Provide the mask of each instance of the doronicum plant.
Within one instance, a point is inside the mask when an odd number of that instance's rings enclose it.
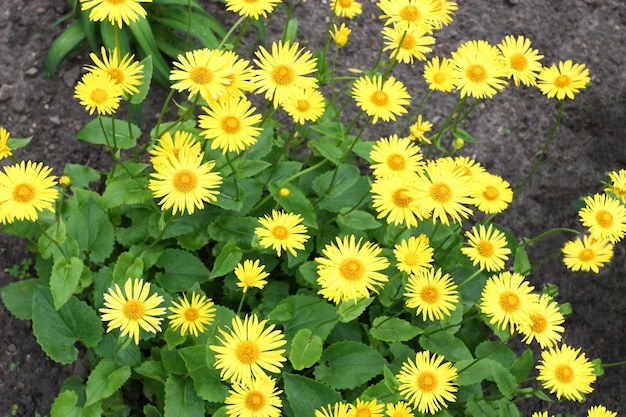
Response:
[[[537,265],[530,264],[526,249],[549,233],[564,232],[578,236],[561,250],[568,268],[596,272],[611,259],[613,247],[626,236],[626,172],[612,171],[602,192],[584,199],[579,211],[584,233],[560,227],[521,241],[495,220],[519,193],[540,164],[562,118],[564,99],[573,99],[590,81],[585,65],[566,61],[546,68],[526,37],[507,36],[498,46],[479,39],[463,43],[448,57],[427,57],[436,45],[432,33],[450,24],[458,5],[453,1],[379,0],[382,17],[380,48],[371,69],[357,76],[338,65],[341,48],[355,35],[348,23],[362,11],[359,2],[331,1],[324,44],[303,49],[297,41],[291,2],[227,0],[226,8],[242,16],[221,39],[178,52],[163,76],[170,87],[160,117],[142,145],[140,128],[118,114],[149,95],[156,51],[138,46],[146,58],[137,61],[121,33],[140,33],[159,12],[149,8],[167,2],[83,0],[80,36],[88,37],[94,20],[115,33],[93,55],[73,95],[95,118],[77,133],[78,139],[103,146],[112,156],[112,167],[104,172],[69,162],[60,178],[41,162],[19,160],[12,152],[24,144],[0,129],[0,156],[15,160],[0,173],[0,218],[5,232],[27,239],[36,255],[36,276],[2,287],[2,300],[15,316],[30,321],[41,348],[54,360],[65,365],[77,360],[82,349],[90,366],[89,377],[69,376],[52,406],[51,416],[314,416],[521,415],[517,405],[527,399],[584,401],[606,365],[562,341],[569,304],[556,302],[557,288],[534,288],[527,279]],[[475,142],[464,122],[481,100],[490,99],[511,82],[558,99],[561,108],[536,164],[517,188],[469,157],[455,155],[465,144]],[[277,24],[272,15],[285,13],[283,39],[269,41],[245,55],[248,28]],[[437,127],[421,113],[430,94],[455,94],[459,100]],[[422,92],[413,95],[393,73],[395,66],[423,64]],[[363,139],[376,123],[385,122],[390,135],[371,142]],[[178,117],[168,121],[170,101],[181,94]],[[615,416],[600,405],[587,410],[589,416]],[[173,7],[188,6],[196,16],[196,3],[170,2]]]

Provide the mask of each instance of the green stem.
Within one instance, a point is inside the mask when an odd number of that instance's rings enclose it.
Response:
[[[53,243],[59,250],[66,261],[66,262],[70,262],[70,257],[65,250],[57,240],[51,237],[48,233],[43,227],[42,225],[37,222],[34,223],[40,228],[42,235],[43,235]]]
[[[478,269],[456,287],[459,288],[460,288],[472,281],[476,276],[481,275],[479,274],[483,271],[480,269]]]
[[[554,228],[549,230],[548,230],[531,239],[525,240],[525,241],[518,244],[516,248],[523,247],[534,244],[537,241],[553,233],[558,232],[567,232],[572,233],[577,235],[581,233],[580,232],[576,230],[568,228]]]
[[[426,159],[428,159],[433,151],[435,146],[440,146],[441,135],[445,132],[448,125],[456,113],[460,106],[465,102],[467,97],[461,97],[457,102],[452,110],[444,122],[441,128],[433,138],[432,143],[426,156]]]
[[[243,304],[245,300],[247,292],[245,291],[244,291],[240,300],[236,313],[236,315],[239,315],[243,306]]]
[[[603,362],[602,366],[601,364],[602,368],[614,367],[617,366],[621,366],[626,365],[626,360],[624,361],[617,362],[605,364]]]
[[[235,201],[239,201],[239,189],[237,179],[237,172],[231,161],[228,151],[226,154],[226,159],[228,164],[231,169],[235,188]]]
[[[246,21],[248,17],[244,16],[241,16],[233,25],[226,34],[218,46],[217,49],[222,49],[226,42],[234,32],[238,26],[242,24],[242,22]],[[241,38],[239,37],[239,35],[237,39]]]

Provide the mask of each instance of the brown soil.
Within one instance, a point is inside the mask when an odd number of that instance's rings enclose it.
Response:
[[[511,0],[469,1],[460,1],[456,21],[437,35],[437,54],[446,54],[468,39],[484,39],[497,44],[506,34],[526,35],[545,56],[544,65],[567,59],[588,64],[593,83],[565,106],[566,114],[544,162],[519,198],[495,221],[509,228],[518,238],[535,236],[552,227],[568,227],[582,230],[572,203],[581,196],[599,191],[607,171],[626,167],[626,114],[626,76],[624,58],[626,6],[622,0]],[[15,137],[34,136],[30,145],[18,153],[19,158],[43,161],[59,174],[66,163],[80,163],[106,169],[109,160],[100,148],[74,140],[75,134],[90,118],[71,95],[87,57],[84,52],[63,63],[54,78],[44,77],[44,62],[49,45],[62,28],[51,26],[70,10],[65,0],[5,0],[0,7],[0,123]],[[599,274],[571,273],[557,257],[534,271],[529,278],[538,289],[547,283],[559,284],[559,302],[570,302],[574,312],[567,317],[565,342],[606,363],[626,360],[626,301],[626,251],[623,243],[616,245],[614,261]],[[508,88],[480,106],[465,127],[479,142],[465,147],[461,153],[475,158],[490,171],[507,179],[514,187],[519,185],[536,159],[558,111],[558,102],[547,100],[534,89]],[[15,319],[0,302],[0,416],[47,414],[65,376],[86,373],[83,362],[63,367],[48,359],[36,342],[28,322]],[[380,26],[375,0],[364,0],[364,13],[352,22],[352,40],[339,55],[346,67],[367,69],[373,62]],[[549,405],[550,414],[567,411],[584,416],[588,407],[599,403],[616,412],[626,411],[626,372],[624,367],[608,368],[584,405],[569,402]],[[296,0],[295,14],[300,18],[299,41],[313,48],[324,35],[320,23],[328,13],[328,1],[310,0],[304,4]],[[4,270],[30,256],[26,243],[0,233],[0,287],[16,280]],[[528,249],[532,263],[559,249],[571,237],[556,232]],[[393,73],[407,84],[410,93],[419,95],[424,87],[420,70],[400,64]],[[427,119],[436,120],[450,108],[450,99],[436,98],[423,111]],[[144,129],[150,129],[162,97],[162,92],[149,99],[144,108]],[[388,125],[380,123],[369,133],[370,139],[389,135]],[[235,18],[221,10],[222,5],[207,0],[208,6],[229,23]],[[530,415],[535,407],[538,403],[525,406],[525,414]]]

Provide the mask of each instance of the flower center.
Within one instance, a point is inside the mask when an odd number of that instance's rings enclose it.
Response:
[[[185,308],[184,314],[185,320],[193,322],[199,318],[199,312],[197,308],[191,307],[186,309]]]
[[[435,374],[427,371],[422,371],[417,377],[416,381],[417,387],[420,391],[429,393],[434,391],[437,387],[437,378]]]
[[[256,413],[264,408],[265,404],[265,396],[261,392],[257,391],[252,391],[246,394],[245,400],[245,404],[247,409],[252,411]]]
[[[195,173],[189,170],[181,170],[174,175],[173,182],[173,188],[177,191],[183,193],[187,193],[192,191],[196,189],[198,183],[198,179]]]
[[[595,259],[595,252],[589,248],[585,248],[579,253],[578,257],[580,261],[585,262],[589,262]]]
[[[572,382],[574,378],[574,374],[573,370],[569,365],[565,364],[560,364],[562,365],[557,366],[555,370],[555,376],[558,381],[562,383],[568,383]]]
[[[475,83],[480,83],[484,82],[487,77],[487,72],[485,68],[481,65],[477,64],[471,64],[466,70],[466,75],[469,80]]]
[[[279,65],[271,72],[272,79],[274,83],[280,86],[286,86],[292,84],[295,78],[295,72],[292,67],[285,65]]]
[[[101,104],[105,102],[108,98],[108,95],[105,89],[97,88],[92,91],[90,96],[91,100],[97,104]]]
[[[419,260],[419,256],[414,252],[410,252],[405,255],[403,263],[410,267],[414,266],[414,265],[418,264]]]
[[[546,319],[543,315],[537,314],[531,314],[530,318],[532,322],[531,328],[533,333],[541,334],[545,332],[548,326],[548,323]]]
[[[213,73],[208,68],[204,67],[197,67],[192,70],[190,74],[190,78],[195,84],[204,85],[209,84],[213,79]]]
[[[347,8],[351,7],[352,3],[352,0],[339,0],[338,2],[341,7],[343,8]]]
[[[235,350],[235,355],[239,362],[245,364],[250,365],[256,362],[260,355],[259,349],[255,343],[248,341],[241,341],[237,346]]]
[[[554,81],[554,85],[558,88],[562,88],[566,87],[570,85],[571,81],[569,77],[565,75],[559,75]]]
[[[24,183],[16,185],[14,189],[12,194],[13,200],[14,200],[20,203],[27,203],[34,199],[35,195],[35,190],[33,186],[29,184]]]
[[[527,67],[527,61],[526,57],[522,54],[520,53],[516,53],[511,56],[509,60],[511,68],[512,68],[517,71],[522,71],[526,69]]]
[[[608,211],[604,210],[599,210],[596,214],[595,218],[599,225],[603,228],[608,228],[612,226],[614,221],[613,220],[613,216]]]
[[[443,84],[446,80],[446,76],[442,73],[436,73],[433,78],[434,82],[437,84]]]
[[[123,315],[130,320],[137,320],[141,319],[144,315],[146,310],[144,304],[137,300],[128,300],[124,305],[122,309]]]
[[[108,75],[114,80],[116,84],[120,84],[124,82],[125,77],[123,72],[117,68],[109,68],[107,71]]]
[[[400,9],[399,14],[400,18],[405,21],[413,23],[418,21],[420,18],[421,14],[417,7],[416,7],[412,5],[408,5]]]
[[[297,100],[297,106],[298,111],[302,112],[306,112],[310,107],[310,103],[306,100]]]
[[[289,231],[284,226],[280,225],[274,227],[271,231],[272,234],[275,239],[280,240],[287,240],[289,236]]]
[[[520,300],[518,296],[514,293],[510,291],[508,291],[501,294],[499,298],[499,302],[500,306],[505,312],[509,313],[517,311],[520,307]]]
[[[228,134],[234,134],[238,133],[241,129],[241,125],[240,121],[237,117],[231,116],[227,116],[222,119],[221,124],[222,130]]]
[[[439,291],[436,286],[431,285],[427,285],[422,288],[422,289],[420,293],[422,300],[430,304],[436,303],[439,299]]]
[[[393,202],[395,206],[403,208],[407,207],[412,203],[413,199],[405,193],[409,190],[403,188],[397,190],[393,192],[392,197]]]
[[[388,156],[387,160],[387,164],[389,168],[395,171],[400,171],[405,169],[406,167],[406,159],[400,154],[395,153],[397,154],[392,154]]]
[[[476,249],[478,253],[481,257],[488,258],[492,257],[495,253],[495,249],[492,243],[486,240],[482,240],[476,245]]]
[[[364,274],[364,267],[363,263],[359,260],[354,258],[350,258],[343,261],[340,265],[339,270],[341,275],[345,280],[350,281],[360,281]]]
[[[497,199],[499,196],[499,192],[495,187],[491,186],[487,186],[485,190],[484,190],[482,194],[485,199],[489,201],[493,201]]]
[[[430,196],[438,203],[445,203],[449,202],[452,198],[452,190],[447,184],[443,183],[433,183],[430,189]]]
[[[370,96],[371,102],[375,105],[379,107],[386,106],[389,102],[389,97],[386,92],[380,91],[376,91]]]
[[[412,50],[416,45],[417,43],[415,38],[411,35],[407,33],[402,41],[401,48],[408,50]]]

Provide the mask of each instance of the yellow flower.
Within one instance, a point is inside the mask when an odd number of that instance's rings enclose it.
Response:
[[[419,114],[416,122],[410,126],[410,137],[411,139],[430,144],[431,140],[425,136],[425,133],[431,130],[433,125],[430,121],[423,120],[423,115]]]
[[[351,19],[358,15],[362,13],[362,5],[359,1],[355,0],[331,0],[330,7],[334,14],[339,17],[345,17]]]
[[[407,240],[402,240],[399,244],[395,246],[394,252],[397,262],[397,267],[400,271],[415,274],[422,272],[428,271],[431,267],[434,261],[433,257],[434,253],[434,249],[430,246],[428,238],[424,233],[417,237],[412,236]]]
[[[583,396],[580,394],[590,394],[594,389],[590,386],[596,379],[594,372],[594,366],[588,359],[584,353],[581,354],[581,349],[574,349],[564,344],[559,347],[551,348],[542,352],[540,363],[537,367],[539,374],[536,379],[541,382],[544,389],[549,389],[551,393],[556,393],[558,399],[564,397],[569,400],[583,401]]]
[[[233,51],[223,51],[222,55],[225,61],[225,67],[229,69],[229,74],[227,77],[229,84],[225,85],[225,94],[220,97],[220,100],[227,100],[234,98],[244,97],[245,92],[250,92],[254,89],[254,85],[252,82],[253,70],[250,61],[247,60],[240,57]]]
[[[322,250],[323,258],[318,256],[315,260],[318,264],[317,270],[318,276],[317,283],[323,288],[317,292],[327,299],[337,304],[341,301],[352,301],[356,302],[361,298],[370,298],[370,291],[377,293],[379,288],[388,280],[387,276],[380,272],[389,266],[388,260],[380,255],[382,250],[376,243],[366,242],[361,246],[361,239],[357,242],[354,234],[343,238],[336,237],[336,244],[331,242]]]
[[[535,338],[543,349],[551,347],[562,339],[562,334],[565,330],[563,326],[564,318],[557,303],[552,300],[552,297],[546,294],[542,294],[540,298],[528,308],[529,320],[518,325],[518,330],[524,335],[523,342],[530,344]]]
[[[193,214],[195,208],[202,209],[205,202],[215,202],[219,193],[218,189],[223,180],[218,172],[213,172],[214,161],[202,163],[203,153],[197,154],[184,148],[179,153],[177,159],[173,154],[169,154],[166,162],[163,158],[158,164],[154,165],[155,173],[152,173],[148,187],[152,192],[154,198],[160,198],[161,211],[173,208],[174,216],[179,210],[183,215],[186,210],[189,214]]]
[[[4,127],[0,127],[0,160],[8,157],[12,155],[12,150],[8,142],[10,138],[10,134]]]
[[[501,231],[492,228],[493,224],[489,224],[488,229],[483,225],[474,226],[471,231],[467,231],[465,235],[468,239],[468,246],[461,248],[461,252],[468,256],[471,259],[474,266],[480,263],[480,269],[490,271],[499,271],[503,269],[511,251],[507,246],[507,241],[505,235]]]
[[[481,302],[480,307],[482,312],[490,318],[490,323],[494,324],[503,330],[509,329],[512,335],[516,326],[522,325],[530,320],[529,315],[529,311],[537,301],[538,296],[532,293],[533,287],[518,273],[505,271],[493,276],[487,280],[481,295]]]
[[[443,25],[447,25],[453,21],[453,17],[454,13],[457,9],[457,5],[456,1],[444,0],[432,0],[435,5],[434,14],[432,18],[433,22],[433,27],[436,29],[440,29]]]
[[[615,243],[619,241],[626,236],[626,207],[617,200],[605,194],[596,194],[583,198],[586,206],[580,209],[578,213],[582,224],[589,229],[591,236],[597,239],[603,239]]]
[[[296,250],[304,250],[304,243],[310,238],[307,234],[307,227],[302,224],[303,219],[299,214],[287,213],[282,211],[272,210],[271,216],[267,214],[262,218],[257,219],[263,227],[257,227],[254,231],[259,238],[260,245],[266,248],[271,247],[277,251],[277,255],[280,256],[283,249],[289,251],[293,256],[297,256]]]
[[[223,154],[234,151],[238,154],[248,148],[255,143],[262,130],[262,128],[255,126],[261,122],[261,115],[254,113],[256,109],[246,97],[240,97],[227,100],[222,100],[212,103],[210,107],[201,107],[207,113],[198,117],[199,123],[199,127],[204,130],[199,134],[205,137],[212,139],[211,145],[211,149],[221,149]]]
[[[522,36],[515,37],[508,34],[498,46],[505,60],[507,67],[508,77],[513,79],[516,86],[520,86],[520,82],[527,86],[536,85],[536,79],[539,73],[543,68],[540,61],[543,57],[536,49],[532,49],[530,40]]]
[[[210,349],[217,353],[216,357],[215,368],[220,370],[220,378],[244,384],[249,384],[253,379],[267,377],[266,372],[279,373],[286,359],[284,356],[285,350],[280,348],[286,344],[284,336],[280,330],[276,330],[274,325],[265,326],[268,320],[259,321],[255,314],[251,316],[245,315],[243,322],[237,315],[232,321],[232,327],[226,331],[221,328],[217,329],[221,336],[216,337],[222,345],[209,345]]]
[[[484,167],[480,163],[469,157],[463,156],[457,156],[452,160],[455,166],[454,170],[459,171],[462,175],[467,177],[473,181],[471,182],[480,182],[484,180],[484,177],[487,173]],[[443,161],[450,161],[450,158],[442,158]]]
[[[566,97],[573,100],[575,95],[590,82],[589,72],[584,64],[575,64],[570,60],[558,62],[558,67],[555,65],[543,69],[539,74],[537,78],[540,91],[549,98],[555,97],[559,100],[563,100]]]
[[[403,63],[409,64],[413,64],[414,60],[426,60],[426,53],[433,52],[429,45],[435,44],[435,38],[428,35],[424,29],[412,28],[385,27],[382,32],[384,40],[384,50],[391,50],[391,58]]]
[[[189,93],[189,98],[198,93],[205,100],[210,101],[222,96],[226,93],[226,88],[231,82],[230,77],[232,68],[227,65],[229,61],[223,55],[223,51],[204,48],[186,52],[184,56],[179,54],[173,64],[176,68],[171,70],[169,79],[176,82],[170,87],[180,92],[186,89]]]
[[[487,173],[484,173],[479,176],[471,193],[472,203],[479,210],[486,214],[496,214],[505,210],[511,202],[513,198],[513,192],[508,182],[504,180],[499,176]]]
[[[339,28],[334,23],[334,30],[329,32],[331,36],[335,42],[338,48],[340,48],[346,45],[348,41],[351,31],[343,22]]]
[[[414,417],[413,410],[409,405],[409,404],[403,401],[399,401],[395,404],[391,403],[387,403],[386,414],[389,417]]]
[[[435,1],[427,0],[380,0],[377,4],[383,13],[380,17],[386,20],[385,25],[393,26],[399,29],[412,29],[416,28],[427,32],[431,32],[434,26],[437,13]]]
[[[612,184],[607,184],[603,190],[607,193],[612,193],[618,199],[623,203],[626,204],[626,169],[621,169],[618,171],[613,171],[608,174]]]
[[[410,275],[406,287],[406,291],[403,296],[407,297],[406,305],[410,308],[416,308],[416,315],[422,314],[422,320],[440,320],[450,315],[456,308],[459,298],[457,287],[449,274],[443,274],[441,269],[431,268],[425,271],[420,271],[414,275]]]
[[[106,114],[113,114],[119,106],[119,103],[123,94],[122,87],[113,79],[109,75],[102,74],[86,73],[76,85],[74,97],[77,98],[90,114],[93,114],[95,110],[99,115]]]
[[[424,67],[423,77],[428,84],[430,90],[435,90],[445,92],[449,92],[455,89],[455,85],[453,80],[454,68],[453,61],[447,58],[441,58],[441,63],[439,57],[434,57],[428,61]]]
[[[572,271],[582,271],[587,272],[592,271],[599,274],[599,268],[610,262],[613,255],[613,244],[603,239],[598,239],[585,235],[582,240],[578,239],[567,242],[564,246],[562,250],[564,256],[563,259],[564,264]]]
[[[396,116],[399,116],[407,112],[406,106],[410,104],[411,99],[403,83],[390,76],[384,82],[382,76],[362,76],[354,82],[352,89],[352,94],[358,106],[372,118],[372,123],[376,123],[379,118],[385,121],[396,120]]]
[[[166,132],[159,138],[158,143],[149,151],[150,155],[150,160],[153,165],[161,163],[168,163],[170,154],[177,159],[182,149],[185,149],[185,153],[196,155],[202,152],[200,143],[196,140],[190,132],[187,132],[178,130],[174,132],[173,138],[170,132]]]
[[[226,9],[237,13],[241,16],[250,17],[256,20],[261,16],[266,18],[268,13],[272,12],[276,6],[282,0],[257,0],[253,1],[245,0],[226,0]]]
[[[333,404],[328,404],[327,406],[320,409],[316,409],[314,413],[315,417],[347,417],[350,410],[350,405],[342,402],[337,402]]]
[[[268,283],[265,279],[270,274],[264,271],[265,266],[260,264],[258,259],[254,261],[248,259],[243,262],[245,263],[239,263],[235,268],[234,273],[238,280],[237,286],[242,287],[245,294],[248,288],[253,287],[261,289]]]
[[[11,223],[15,220],[23,220],[38,221],[38,212],[46,210],[51,212],[55,211],[53,204],[58,196],[58,190],[54,188],[56,181],[56,176],[49,176],[53,169],[32,161],[22,161],[18,164],[3,167],[3,172],[0,172],[0,223]]]
[[[167,317],[170,321],[170,326],[174,331],[180,327],[181,335],[184,336],[188,331],[192,334],[197,337],[199,332],[201,333],[205,331],[207,326],[211,324],[215,316],[215,310],[214,303],[204,295],[200,295],[192,293],[190,302],[185,295],[179,297],[178,302],[173,301],[172,306],[168,308],[173,314]]]
[[[324,97],[320,91],[316,89],[306,89],[297,91],[293,96],[289,97],[282,107],[293,119],[295,123],[303,124],[307,121],[312,121],[313,122],[319,119],[325,111],[325,106]]]
[[[394,225],[405,224],[407,228],[416,227],[419,221],[429,217],[429,213],[422,210],[419,202],[409,195],[410,186],[407,182],[396,176],[378,178],[372,183],[371,190],[373,201],[373,207],[378,213],[377,218],[386,218],[387,223],[393,223]]]
[[[363,401],[360,399],[356,399],[356,405],[350,404],[350,410],[347,417],[383,417],[383,413],[385,406],[383,403],[379,404],[377,400],[375,399],[368,401]]]
[[[420,147],[416,145],[408,138],[399,138],[395,133],[387,138],[382,138],[375,143],[369,155],[373,163],[371,167],[374,176],[378,178],[384,178],[397,175],[403,178],[413,177],[420,173],[424,167],[423,156],[420,152]]]
[[[126,54],[120,60],[119,56],[119,52],[116,48],[111,52],[102,47],[101,50],[102,60],[94,52],[89,55],[95,65],[87,65],[86,67],[90,72],[103,75],[105,74],[112,78],[122,89],[124,93],[133,94],[140,92],[137,87],[142,84],[143,76],[143,65],[134,60],[134,55]]]
[[[59,178],[59,184],[64,187],[69,187],[71,184],[71,178],[69,177],[70,176],[64,175]]]
[[[443,407],[447,408],[447,404],[456,400],[455,393],[459,389],[455,386],[458,373],[450,362],[444,362],[444,357],[428,351],[421,351],[416,354],[415,361],[409,358],[403,363],[399,373],[396,377],[400,383],[399,390],[402,396],[416,407],[420,413],[434,414]]]
[[[452,58],[455,65],[452,76],[454,80],[455,86],[460,92],[460,96],[464,97],[468,96],[480,99],[483,98],[492,98],[497,92],[505,87],[506,83],[504,79],[507,75],[507,69],[504,60],[497,47],[491,45],[487,42],[483,40],[477,41],[468,41],[463,44],[454,52],[452,52]]]
[[[276,388],[275,380],[265,377],[253,378],[249,383],[245,384],[234,382],[229,392],[229,396],[223,401],[226,406],[226,414],[230,417],[279,417],[281,414],[282,402],[279,396],[282,392]]]
[[[145,19],[147,12],[139,3],[146,2],[150,3],[153,0],[79,0],[82,3],[81,10],[88,10],[94,8],[90,11],[89,20],[94,21],[105,21],[107,18],[112,25],[116,25],[121,29],[123,23],[127,25],[138,20],[138,15]]]
[[[599,405],[601,406],[596,406],[592,407],[588,410],[587,417],[616,417],[617,413],[616,412],[608,411],[606,407]]]
[[[272,43],[271,53],[261,46],[255,54],[257,59],[253,60],[259,68],[254,71],[253,83],[257,94],[265,93],[265,98],[272,101],[274,108],[285,103],[291,96],[297,94],[299,89],[317,89],[317,81],[315,77],[311,76],[316,70],[317,59],[312,56],[311,52],[299,48],[299,43],[284,42]]]
[[[139,344],[140,327],[146,331],[154,333],[161,331],[160,324],[162,319],[160,316],[166,313],[166,308],[157,307],[164,301],[163,297],[154,293],[150,295],[150,283],[145,282],[141,279],[134,279],[128,278],[124,285],[124,291],[122,291],[117,283],[114,288],[109,288],[108,293],[104,293],[104,308],[98,309],[102,314],[102,320],[108,322],[107,333],[116,328],[121,329],[121,336],[128,336],[134,339],[135,344]]]

